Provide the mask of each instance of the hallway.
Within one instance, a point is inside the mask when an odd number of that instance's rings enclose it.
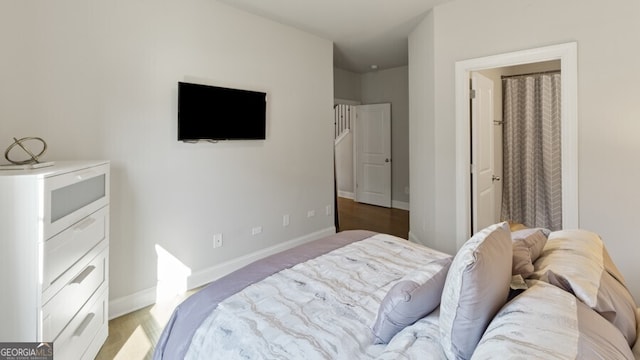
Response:
[[[362,229],[391,234],[408,240],[409,224],[409,211],[398,209],[380,207],[356,202],[350,199],[338,197],[339,231],[347,230]]]

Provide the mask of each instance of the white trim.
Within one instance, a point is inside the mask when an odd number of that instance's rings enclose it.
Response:
[[[456,142],[456,243],[458,249],[470,237],[470,183],[469,174],[470,154],[469,133],[470,129],[469,118],[469,91],[468,80],[471,72],[500,67],[553,60],[561,60],[562,91],[561,95],[562,119],[561,129],[562,143],[562,184],[563,228],[579,228],[578,179],[578,110],[577,95],[578,91],[577,76],[577,42],[568,43],[467,60],[455,62]]]
[[[109,301],[109,320],[116,318],[129,313],[143,308],[147,306],[155,304],[157,296],[156,287],[152,287],[120,298]]]
[[[409,211],[410,209],[410,203],[408,202],[400,201],[396,200],[392,200],[392,208],[394,208]]]
[[[392,200],[392,202],[391,207],[394,208],[409,211],[410,209],[410,202],[399,201],[397,200]],[[355,201],[354,198],[355,193],[351,192],[338,190],[338,196],[342,198],[345,198],[350,199]]]
[[[350,129],[344,129],[340,135],[334,140],[334,146],[336,146],[351,132]]]
[[[253,262],[276,253],[334,234],[337,230],[332,226],[322,230],[293,239],[225,262],[215,266],[195,272],[187,280],[187,286],[189,290],[194,289],[220,278]],[[118,317],[156,303],[156,286],[143,290],[130,295],[109,301],[109,320]]]
[[[258,260],[271,255],[317,239],[337,233],[335,227],[331,227],[291,240],[249,254],[197,272],[191,275],[187,281],[187,285],[189,289],[197,288],[251,263]]]
[[[355,199],[355,194],[352,192],[340,190],[338,192],[338,196],[344,198],[351,199],[351,200]]]

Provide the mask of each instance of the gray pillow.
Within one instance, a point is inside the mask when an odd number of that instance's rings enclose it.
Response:
[[[512,242],[508,223],[504,222],[483,229],[466,242],[455,256],[448,273],[441,300],[439,324],[440,328],[440,339],[443,350],[449,359],[469,359],[487,326],[493,317],[507,300],[511,278],[512,258]]]
[[[373,327],[374,339],[375,344],[388,343],[396,333],[433,311],[439,304],[447,272],[451,263],[451,257],[431,262],[424,267],[400,279],[389,291],[380,305],[377,318]]]

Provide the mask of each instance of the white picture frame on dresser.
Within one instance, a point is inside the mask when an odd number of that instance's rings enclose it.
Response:
[[[0,342],[54,342],[54,359],[94,359],[108,334],[109,238],[110,165],[108,161],[56,161],[52,167],[26,170],[3,170],[0,174],[0,284],[3,294],[0,299]]]

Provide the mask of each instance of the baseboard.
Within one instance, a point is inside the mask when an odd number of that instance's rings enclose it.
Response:
[[[392,209],[393,208],[409,211],[410,209],[410,204],[411,203],[402,201],[392,200],[391,205]],[[338,196],[342,198],[346,198],[348,199],[355,200],[355,194],[352,192],[345,191],[341,190],[338,190]]]
[[[351,199],[351,200],[355,199],[355,194],[352,192],[345,191],[341,190],[338,190],[338,196],[344,198]]]
[[[336,231],[334,225],[325,229],[290,240],[225,262],[215,266],[195,272],[187,280],[187,286],[189,290],[199,287],[213,281],[255,261],[268,256],[320,238],[334,234]],[[109,301],[109,320],[143,308],[156,303],[156,286],[116,299]]]
[[[129,313],[143,308],[147,306],[155,304],[157,296],[156,291],[156,287],[146,289],[126,296],[109,301],[109,320],[116,318]]]
[[[187,283],[188,288],[191,289],[199,287],[217,279],[253,262],[268,256],[294,247],[330,235],[335,234],[336,230],[334,226],[291,240],[255,252],[223,263],[194,273],[188,278]]]
[[[394,208],[409,211],[410,209],[410,203],[408,202],[393,200],[392,201],[392,208]]]

